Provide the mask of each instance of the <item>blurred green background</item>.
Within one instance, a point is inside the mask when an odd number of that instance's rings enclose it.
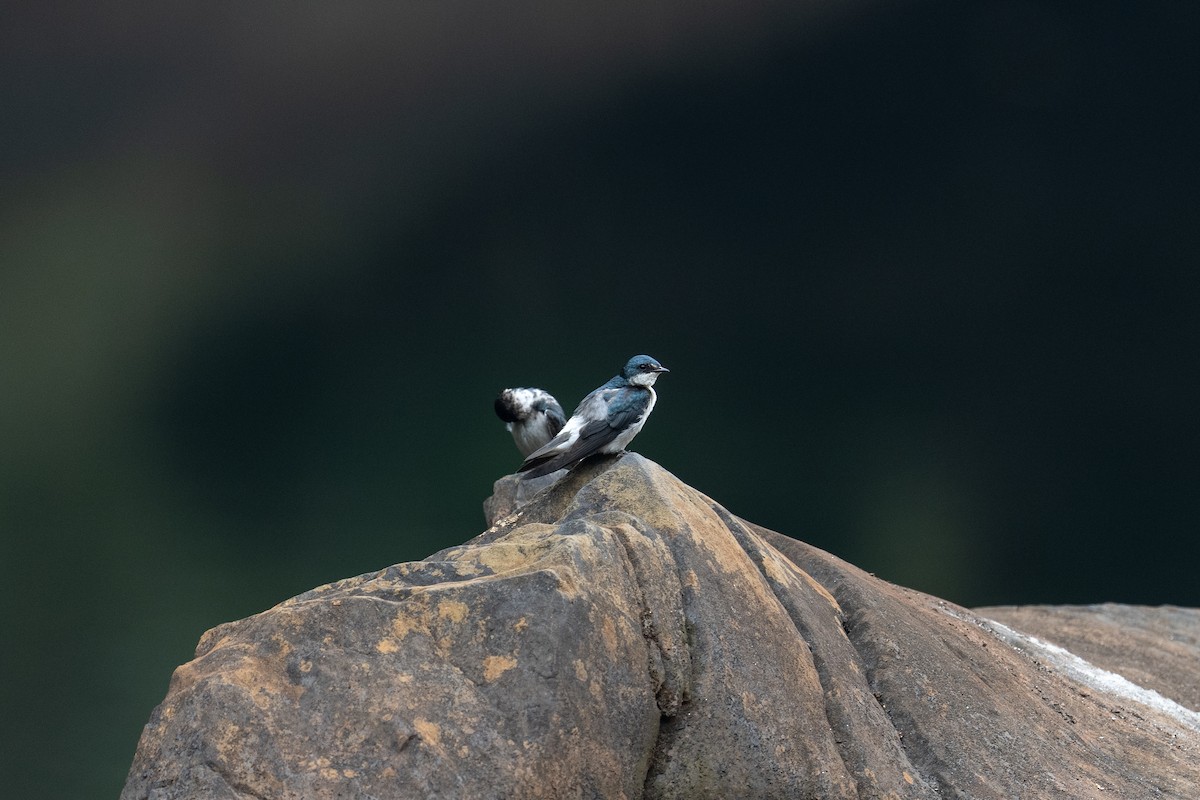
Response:
[[[540,385],[569,408],[635,353],[649,352],[672,369],[637,449],[743,517],[820,546],[886,578],[966,604],[1112,601],[1200,605],[1197,377],[1200,196],[1196,3],[761,2],[554,4],[253,4],[216,7],[175,2],[9,8],[0,29],[0,586],[4,796],[50,798],[115,797],[144,723],[204,629],[259,611],[316,585],[423,556],[482,531],[481,500],[521,460],[490,406],[503,386]]]

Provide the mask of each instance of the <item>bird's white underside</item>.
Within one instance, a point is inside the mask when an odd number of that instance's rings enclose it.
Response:
[[[508,423],[507,427],[512,434],[519,451],[526,456],[549,442],[553,435],[549,418],[545,413],[535,412],[518,424]]]

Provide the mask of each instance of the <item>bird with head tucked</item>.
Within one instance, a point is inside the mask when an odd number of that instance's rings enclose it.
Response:
[[[527,456],[550,441],[562,428],[566,420],[562,407],[552,395],[540,388],[510,388],[502,391],[495,401],[494,406],[497,416],[506,423],[506,429],[512,434],[515,444],[523,456]]]

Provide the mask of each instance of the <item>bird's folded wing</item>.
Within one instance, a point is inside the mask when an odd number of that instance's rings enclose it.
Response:
[[[557,436],[540,449],[530,454],[520,468],[520,473],[534,470],[541,475],[572,464],[597,452],[616,438],[619,433],[635,422],[646,406],[641,395],[618,389],[603,389],[589,395],[580,405],[572,418],[573,422],[583,414],[594,418],[580,426],[570,424]]]
[[[619,433],[635,423],[647,407],[648,391],[620,390],[607,399],[607,425],[614,431],[613,438]]]
[[[566,421],[564,414],[560,406],[556,403],[545,402],[539,410],[543,410],[546,416],[548,425],[552,435],[556,435],[562,428]]]
[[[563,465],[581,460],[595,453],[615,439],[619,431],[611,426],[607,420],[602,419],[587,424],[580,430],[578,438],[572,446],[562,453]]]

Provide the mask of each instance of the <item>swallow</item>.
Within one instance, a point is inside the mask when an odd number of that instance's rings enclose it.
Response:
[[[552,395],[540,388],[510,388],[502,391],[494,403],[496,414],[504,422],[522,456],[527,456],[550,441],[564,426],[566,418],[562,407]]]
[[[648,355],[639,355],[629,359],[620,373],[586,396],[559,432],[548,442],[528,455],[518,471],[526,479],[543,476],[564,468],[570,469],[590,455],[622,453],[642,428],[655,405],[656,395],[653,385],[660,374],[670,371]]]

